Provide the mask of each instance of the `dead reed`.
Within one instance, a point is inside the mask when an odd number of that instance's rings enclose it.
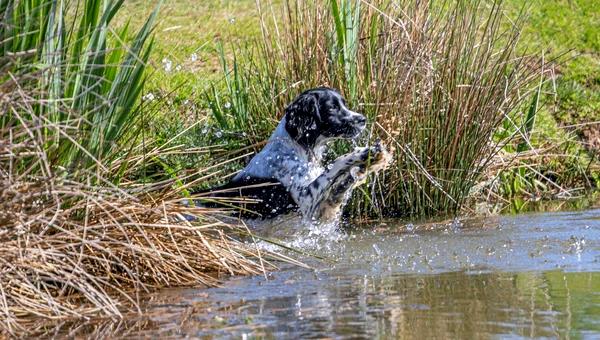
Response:
[[[457,213],[467,200],[472,187],[479,181],[497,152],[517,136],[527,138],[527,127],[531,122],[528,105],[538,89],[544,64],[532,61],[537,59],[516,52],[524,16],[508,18],[502,7],[502,1],[412,1],[322,0],[302,1],[288,0],[281,11],[259,4],[263,35],[255,46],[239,49],[231,67],[225,67],[227,90],[224,94],[210,93],[213,112],[224,129],[270,129],[274,114],[302,89],[322,85],[340,88],[352,108],[367,114],[373,124],[359,143],[366,144],[379,137],[395,151],[395,166],[356,192],[348,209],[352,216],[380,215],[400,215],[423,216]],[[507,138],[496,138],[495,134],[505,121],[511,122]],[[227,110],[218,105],[226,102],[232,106]]]
[[[186,183],[214,175],[210,167],[198,171],[187,179],[174,176],[160,183],[145,184],[135,181],[134,174],[151,159],[177,151],[177,146],[156,145],[146,140],[147,153],[141,154],[142,147],[132,147],[109,163],[104,163],[76,141],[82,136],[77,111],[72,111],[61,120],[49,119],[47,108],[52,103],[37,84],[43,72],[24,72],[15,74],[7,70],[0,85],[0,109],[2,113],[0,129],[0,334],[17,336],[36,335],[41,321],[101,316],[117,318],[130,311],[140,311],[140,296],[144,293],[161,287],[198,285],[215,286],[223,275],[262,274],[275,268],[274,260],[294,261],[283,256],[260,250],[253,242],[249,232],[243,225],[223,222],[219,217],[220,211],[182,205],[181,198]],[[70,142],[78,153],[87,153],[94,162],[92,166],[75,169],[64,168],[56,157],[57,137],[63,142]],[[119,186],[113,180],[119,177]]]

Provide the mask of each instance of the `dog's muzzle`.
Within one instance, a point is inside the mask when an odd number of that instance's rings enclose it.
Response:
[[[347,135],[348,138],[354,138],[358,136],[364,130],[366,126],[367,120],[365,116],[359,113],[353,112],[351,112],[351,114],[348,120],[348,124],[352,127]]]

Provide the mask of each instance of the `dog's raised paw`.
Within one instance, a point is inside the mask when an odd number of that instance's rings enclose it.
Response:
[[[371,160],[371,162],[375,159],[379,157],[380,157],[380,155],[384,150],[380,143],[376,142],[376,143],[370,146],[361,148],[358,150],[360,160],[363,162],[368,162],[366,161]]]
[[[391,164],[393,157],[378,140],[372,148],[376,148],[375,149],[371,156],[369,167],[369,172],[374,172],[379,171],[386,168]]]

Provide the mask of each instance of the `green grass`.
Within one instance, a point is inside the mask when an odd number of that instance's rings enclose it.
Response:
[[[557,133],[552,125],[571,125],[600,120],[600,12],[597,0],[549,1],[537,0],[530,3],[528,24],[524,27],[521,47],[530,51],[539,51],[544,52],[547,58],[567,52],[566,57],[554,70],[557,76],[555,89],[548,89],[554,92],[557,102],[542,114],[552,115],[556,123],[549,117],[545,118],[544,124],[540,125],[537,133],[551,137],[564,138]],[[510,0],[506,2],[510,13],[522,5],[522,1]]]
[[[153,122],[149,128],[164,138],[174,135],[184,127],[200,120],[201,124],[179,139],[183,143],[199,146],[224,143],[224,148],[232,151],[261,141],[288,99],[288,94],[271,103],[261,103],[269,107],[268,115],[243,106],[244,98],[222,96],[223,91],[233,93],[248,85],[234,71],[224,76],[222,58],[232,68],[234,57],[243,64],[246,56],[232,53],[240,46],[244,47],[255,39],[260,39],[260,24],[254,0],[196,2],[184,0],[165,4],[158,26],[155,50],[150,58],[155,69],[145,91],[160,95],[175,91],[166,100],[161,119]],[[571,128],[566,126],[599,120],[600,93],[599,89],[600,59],[598,44],[599,15],[593,0],[560,1],[554,0],[529,2],[528,19],[524,24],[519,51],[542,56],[547,60],[567,52],[566,56],[546,74],[546,78],[556,75],[556,79],[543,87],[540,108],[535,115],[535,124],[529,127],[530,145],[536,150],[549,150],[548,154],[525,160],[526,166],[518,162],[512,165],[519,170],[515,174],[512,169],[499,175],[500,185],[494,184],[491,189],[505,196],[537,194],[546,191],[553,194],[561,191],[543,178],[553,181],[562,188],[599,186],[598,163],[580,141],[587,131],[599,127],[595,125]],[[178,171],[194,167],[196,162],[205,162],[211,159],[192,158],[169,165]],[[513,19],[524,4],[520,1],[508,0],[503,3],[507,14]],[[333,21],[341,51],[347,42],[343,36],[346,32],[345,21]],[[125,6],[133,12],[148,13],[150,9],[146,2],[130,1]],[[263,4],[263,15],[269,19],[273,16],[280,19],[280,3],[276,2],[272,13],[269,6]],[[245,96],[261,97],[260,93],[268,90],[266,84],[264,88],[255,88]],[[172,60],[171,70],[167,73],[162,62],[164,58]],[[524,140],[517,139],[513,149],[510,144],[506,150],[513,153]],[[229,165],[228,171],[237,169],[243,164],[243,160]],[[237,122],[244,129],[231,129],[228,125]],[[514,133],[514,126],[507,124],[508,133]],[[349,55],[340,55],[341,61],[348,60]],[[190,56],[197,53],[197,60],[192,62]],[[345,67],[344,72],[353,72],[351,68]],[[242,135],[247,128],[255,130]],[[280,61],[267,59],[267,64]],[[135,25],[138,15],[132,18]],[[224,56],[220,52],[222,45]]]
[[[157,79],[150,79],[155,88],[168,89],[183,81],[189,81],[188,86],[202,89],[208,87],[210,81],[220,77],[220,66],[216,43],[222,42],[226,49],[235,44],[244,44],[261,34],[254,0],[210,0],[204,1],[181,0],[164,3],[158,22],[155,48],[151,59],[154,65],[160,67],[162,58],[169,57],[175,62],[182,63],[182,71],[169,74],[160,71]],[[565,51],[572,50],[569,55],[572,59],[567,61],[556,70],[562,80],[559,93],[563,99],[564,109],[580,107],[578,117],[598,118],[600,97],[600,40],[600,14],[595,0],[577,0],[571,1],[549,0],[534,0],[529,3],[529,18],[524,27],[521,47],[531,51],[547,51],[547,58]],[[153,8],[152,2],[132,0],[125,3],[125,9],[134,14],[129,18],[134,26],[140,24],[143,19]],[[509,15],[514,15],[525,3],[519,0],[506,0],[504,5]],[[191,63],[190,56],[195,52],[199,55],[196,63]],[[275,1],[275,7],[280,6],[279,1]]]
[[[187,99],[193,101],[200,101],[201,93],[209,87],[211,83],[222,79],[218,48],[220,42],[227,48],[234,45],[246,43],[248,39],[259,35],[260,29],[257,23],[257,13],[255,2],[250,0],[216,0],[196,1],[185,0],[181,1],[167,1],[162,6],[156,29],[156,41],[151,60],[155,70],[146,90],[164,94],[177,87],[173,99],[183,101]],[[120,17],[120,21],[130,20],[133,26],[141,25],[141,20],[152,11],[154,5],[152,1],[132,0],[125,3],[123,10],[136,15]],[[171,70],[167,71],[162,59],[168,59],[172,62]]]
[[[557,95],[560,100],[557,116],[560,120],[570,124],[583,122],[589,119],[598,119],[600,115],[600,14],[598,8],[598,2],[593,0],[578,0],[574,1],[532,1],[531,13],[529,23],[524,30],[522,39],[526,48],[535,51],[544,51],[549,56],[569,50],[568,59],[556,69],[560,77],[557,82]],[[521,1],[512,0],[507,3],[517,6]]]
[[[600,21],[600,13],[597,9],[597,3],[592,0],[578,0],[576,1],[532,1],[528,9],[529,17],[521,38],[520,50],[536,51],[547,59],[564,53],[560,61],[547,70],[546,77],[556,77],[545,87],[541,97],[543,105],[537,113],[531,136],[530,143],[534,148],[546,150],[547,155],[524,161],[528,168],[524,173],[523,167],[519,167],[518,173],[505,172],[501,175],[504,189],[499,192],[506,196],[511,196],[523,193],[538,196],[548,192],[558,192],[565,197],[570,197],[564,189],[599,186],[598,156],[600,124],[588,124],[600,120]],[[511,14],[524,3],[520,1],[508,0],[506,9]],[[550,177],[557,186],[541,178],[540,173]]]
[[[150,36],[157,13],[157,6],[135,32],[126,25],[115,31],[112,22],[123,1],[107,1],[97,0],[81,2],[79,6],[69,8],[61,1],[38,0],[34,1],[1,1],[0,8],[6,8],[3,28],[0,32],[0,51],[2,51],[0,81],[10,84],[11,78],[29,74],[39,75],[27,84],[27,89],[35,88],[39,101],[33,101],[30,108],[24,108],[25,112],[33,111],[50,125],[41,132],[54,138],[54,143],[44,146],[52,149],[50,164],[61,166],[72,171],[88,170],[99,165],[101,161],[111,161],[121,155],[126,138],[135,138],[144,112],[140,109],[139,102],[146,77],[145,69],[152,44]],[[0,129],[8,129],[21,119],[18,112],[9,112],[0,119]],[[78,126],[78,132],[74,138],[64,131],[62,127],[74,123]]]
[[[188,0],[180,0],[164,4],[159,18],[156,46],[151,59],[157,69],[148,90],[168,90],[185,83],[175,96],[198,101],[197,92],[210,86],[210,82],[221,78],[219,56],[217,45],[221,41],[230,55],[232,45],[244,44],[261,34],[254,0],[241,0],[235,1],[213,0],[199,2]],[[560,77],[557,82],[557,96],[560,101],[555,113],[559,123],[574,124],[600,118],[600,112],[600,14],[595,0],[560,1],[556,0],[546,1],[536,0],[529,3],[529,18],[524,27],[521,48],[531,51],[545,51],[547,58],[570,50],[569,59],[556,68],[556,72]],[[132,24],[139,24],[141,19],[153,9],[151,3],[144,1],[129,1],[124,5],[129,12],[141,13],[131,16]],[[180,71],[168,73],[163,71],[161,61],[164,57],[172,59],[175,67],[178,63],[183,66]],[[519,0],[507,0],[504,5],[509,15],[513,15],[525,4]],[[195,52],[198,56],[197,62],[191,62],[190,57]]]
[[[201,2],[182,0],[164,3],[158,22],[155,47],[151,60],[157,70],[148,89],[167,90],[184,83],[183,89],[177,92],[176,97],[184,97],[209,87],[211,82],[221,78],[218,46],[221,42],[230,55],[232,46],[247,43],[261,34],[255,0],[210,0]],[[589,118],[598,118],[600,101],[600,29],[600,15],[595,0],[560,1],[556,0],[547,1],[537,0],[530,3],[529,18],[523,29],[521,48],[531,51],[545,51],[548,58],[571,49],[570,58],[556,69],[561,78],[557,85],[561,108],[557,113],[561,122],[573,123],[582,122]],[[125,8],[131,13],[137,13],[129,18],[134,26],[141,24],[141,19],[153,9],[152,2],[131,0],[125,3]],[[513,16],[523,5],[523,1],[509,0],[504,4],[508,14]],[[161,61],[164,57],[173,60],[173,69],[181,65],[180,71],[164,72]],[[197,53],[197,60],[193,63],[190,56]],[[275,8],[280,6],[276,0]]]

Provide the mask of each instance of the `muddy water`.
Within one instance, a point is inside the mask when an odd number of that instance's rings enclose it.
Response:
[[[205,290],[167,290],[148,300],[149,316],[142,325],[122,328],[120,335],[222,338],[463,338],[472,339],[501,337],[600,338],[600,209],[575,212],[537,213],[466,221],[415,225],[397,222],[351,228],[333,238],[313,233],[303,234],[301,243],[296,239],[287,240],[327,259],[319,261],[304,258],[315,269],[302,269],[287,266],[267,277],[236,278],[226,282],[221,288]]]

